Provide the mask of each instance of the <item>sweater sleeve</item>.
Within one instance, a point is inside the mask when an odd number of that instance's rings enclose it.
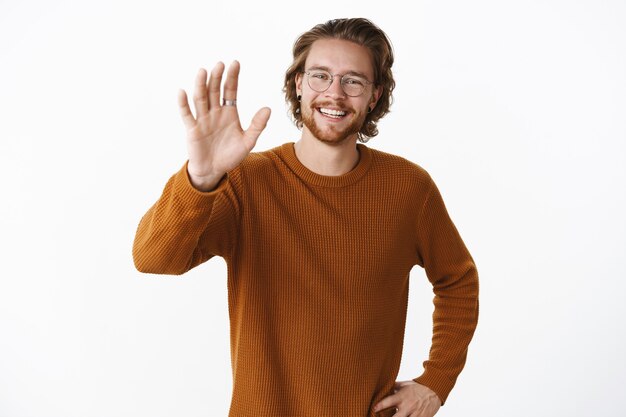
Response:
[[[213,191],[201,192],[192,186],[188,176],[186,162],[182,168],[169,179],[160,197],[141,219],[136,232],[133,247],[133,260],[138,271],[147,273],[180,275],[216,255],[226,257],[231,253],[235,244],[238,227],[239,204],[230,179],[230,173],[224,176]]]
[[[478,274],[474,261],[449,216],[438,188],[431,179],[430,189],[418,221],[418,259],[433,287],[434,296],[433,331],[432,343],[428,360],[424,362],[424,372],[415,381],[430,388],[437,393],[443,404],[446,400],[465,364],[469,344],[472,338],[477,324],[479,304],[478,299]]]

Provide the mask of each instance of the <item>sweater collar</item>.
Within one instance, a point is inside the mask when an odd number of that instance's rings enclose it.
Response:
[[[363,144],[359,143],[356,145],[360,155],[358,164],[350,171],[342,175],[334,176],[327,176],[318,174],[310,170],[300,162],[295,153],[294,142],[290,142],[284,144],[278,148],[278,155],[295,174],[304,181],[313,185],[328,187],[343,187],[355,183],[366,174],[370,167],[372,158],[371,150]]]

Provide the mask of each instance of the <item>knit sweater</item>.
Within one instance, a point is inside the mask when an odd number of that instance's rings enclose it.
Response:
[[[231,355],[233,387],[229,417],[384,417],[394,414],[390,409],[375,414],[371,409],[380,399],[392,394],[401,361],[408,300],[409,274],[414,265],[423,267],[434,291],[433,338],[429,358],[424,363],[424,372],[414,380],[434,390],[444,403],[462,369],[478,317],[478,277],[475,264],[448,214],[438,189],[426,170],[405,159],[358,144],[360,159],[355,169],[341,176],[321,176],[307,169],[297,158],[292,142],[267,151],[249,154],[239,166],[226,174],[212,192],[200,192],[191,185],[185,164],[167,183],[160,198],[141,219],[132,251],[138,271],[160,274],[181,274],[217,255],[227,262]]]

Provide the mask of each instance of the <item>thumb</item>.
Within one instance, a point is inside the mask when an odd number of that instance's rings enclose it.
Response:
[[[248,128],[244,133],[244,137],[250,146],[250,148],[254,147],[256,141],[261,133],[265,128],[269,119],[272,110],[268,107],[264,107],[259,110],[254,116]]]

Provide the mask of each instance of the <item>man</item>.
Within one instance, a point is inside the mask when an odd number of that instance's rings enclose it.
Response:
[[[162,196],[141,220],[132,250],[137,270],[152,273],[181,274],[215,256],[222,256],[227,262],[233,384],[230,416],[291,416],[295,417],[366,416],[432,417],[446,399],[464,365],[478,315],[478,278],[474,262],[448,215],[436,185],[424,169],[400,157],[371,149],[360,143],[377,134],[376,122],[389,111],[394,83],[391,69],[394,54],[383,31],[366,19],[339,19],[316,26],[296,40],[293,63],[286,73],[284,90],[297,126],[303,130],[299,140],[264,152],[250,153],[270,116],[269,108],[259,109],[247,130],[242,130],[236,106],[239,65],[236,61],[229,68],[221,95],[223,63],[216,64],[207,80],[207,71],[199,70],[194,93],[195,117],[191,112],[185,92],[181,90],[178,102],[187,131],[188,161],[166,184]],[[434,328],[431,351],[422,375],[411,381],[395,382],[401,358],[407,307],[409,273],[414,264],[424,267],[435,292]]]

